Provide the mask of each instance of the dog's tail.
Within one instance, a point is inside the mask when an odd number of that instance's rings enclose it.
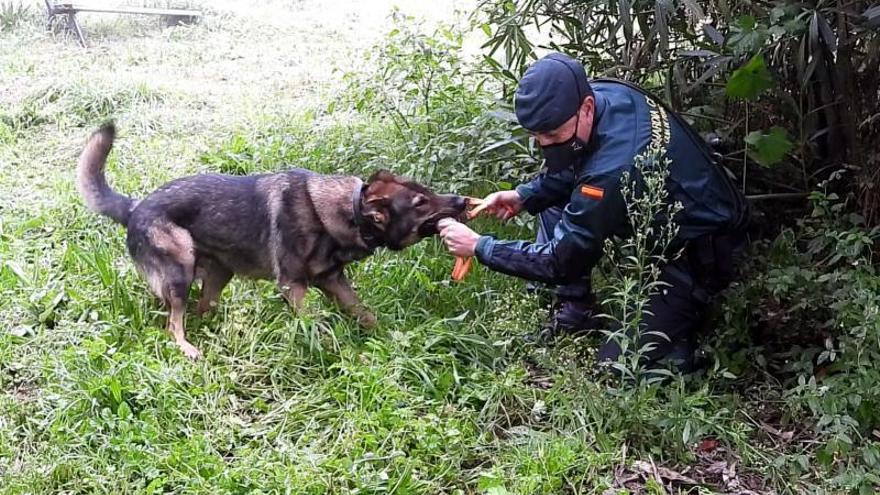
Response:
[[[92,134],[79,158],[77,170],[77,187],[89,208],[126,226],[132,210],[136,203],[133,199],[112,190],[107,183],[104,173],[105,164],[112,147],[116,132],[115,125],[111,121]]]

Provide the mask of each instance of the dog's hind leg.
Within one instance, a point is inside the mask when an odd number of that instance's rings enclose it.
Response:
[[[201,357],[201,351],[186,340],[185,333],[185,325],[184,321],[185,317],[186,299],[178,297],[173,297],[169,303],[170,313],[168,323],[168,330],[172,335],[176,343],[181,350],[188,358],[197,359]]]
[[[146,241],[135,257],[138,264],[143,267],[152,291],[161,298],[170,312],[167,325],[167,329],[182,352],[191,359],[198,359],[201,355],[200,351],[185,339],[185,313],[188,294],[195,276],[195,258],[193,241],[188,231],[169,222],[159,221],[150,226],[146,233]],[[130,230],[129,234],[139,235]]]
[[[377,319],[361,302],[350,282],[341,270],[329,276],[316,283],[320,290],[333,299],[345,310],[357,318],[359,324],[365,327],[370,328],[375,327],[377,323]]]
[[[203,264],[200,262],[197,271],[198,275],[202,280],[201,292],[196,311],[198,315],[202,315],[213,308],[216,304],[224,288],[233,276],[232,272],[216,263],[210,262]]]

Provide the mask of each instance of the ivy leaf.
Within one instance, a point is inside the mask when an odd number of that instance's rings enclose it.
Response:
[[[733,72],[726,86],[726,94],[730,97],[751,100],[756,99],[759,94],[772,86],[773,80],[767,68],[762,54],[759,53],[754,56],[745,64],[741,67]]]
[[[749,156],[762,166],[769,167],[781,161],[785,156],[789,152],[793,149],[793,144],[788,138],[784,129],[775,125],[768,133],[761,131],[755,131],[746,136],[745,141],[748,146],[748,150]]]

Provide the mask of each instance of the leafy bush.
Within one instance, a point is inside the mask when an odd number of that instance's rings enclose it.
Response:
[[[394,14],[397,27],[378,48],[368,51],[369,66],[377,69],[363,74],[348,74],[349,89],[340,100],[344,108],[386,122],[385,130],[407,145],[394,156],[375,156],[373,162],[382,162],[402,173],[430,183],[442,184],[454,190],[485,190],[499,183],[508,188],[524,179],[537,169],[537,163],[523,130],[517,126],[508,104],[497,100],[497,85],[493,79],[480,72],[477,66],[462,59],[461,51],[463,35],[460,29],[442,27],[427,36],[412,19],[401,19],[399,14]],[[332,102],[330,110],[341,110],[339,104]]]
[[[748,277],[729,294],[720,327],[725,330],[715,339],[720,365],[745,379],[757,380],[769,375],[778,378],[783,408],[774,419],[804,435],[801,446],[828,475],[830,484],[837,488],[870,493],[879,484],[880,413],[880,281],[874,263],[873,248],[880,235],[880,228],[866,229],[862,216],[847,213],[846,201],[826,190],[812,194],[813,213],[774,240],[760,242],[753,251],[760,253],[748,268]],[[745,347],[729,352],[736,341],[746,343]]]
[[[875,75],[880,71],[879,9],[868,7],[868,2],[821,2],[814,4],[779,2],[675,2],[639,0],[612,2],[593,0],[486,0],[480,18],[490,38],[486,45],[488,63],[505,82],[514,83],[538,48],[526,28],[533,26],[549,38],[548,48],[569,53],[585,62],[590,73],[629,79],[652,89],[704,130],[717,132],[727,143],[728,159],[743,163],[740,175],[749,192],[808,192],[822,179],[829,165],[848,163],[863,167],[853,190],[861,191],[859,201],[869,224],[878,218],[880,203],[877,198],[880,157],[870,146],[880,138],[880,82]],[[746,167],[749,158],[764,166],[780,164],[772,169]]]

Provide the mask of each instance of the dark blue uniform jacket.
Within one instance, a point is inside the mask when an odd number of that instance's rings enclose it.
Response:
[[[627,237],[629,228],[624,200],[621,194],[621,176],[626,172],[635,178],[634,158],[650,147],[662,147],[670,161],[668,186],[670,200],[680,202],[684,208],[676,217],[679,240],[684,241],[705,235],[738,229],[744,221],[744,200],[722,168],[714,162],[705,142],[676,114],[669,112],[641,91],[627,84],[606,80],[592,83],[595,99],[595,122],[586,155],[576,165],[555,173],[543,173],[532,181],[517,187],[527,211],[536,214],[552,206],[564,206],[564,214],[555,229],[552,241],[547,243],[497,240],[489,236],[482,236],[477,245],[476,254],[480,262],[496,271],[536,281],[559,284],[575,280],[589,273],[602,255],[605,239],[612,236]]]

